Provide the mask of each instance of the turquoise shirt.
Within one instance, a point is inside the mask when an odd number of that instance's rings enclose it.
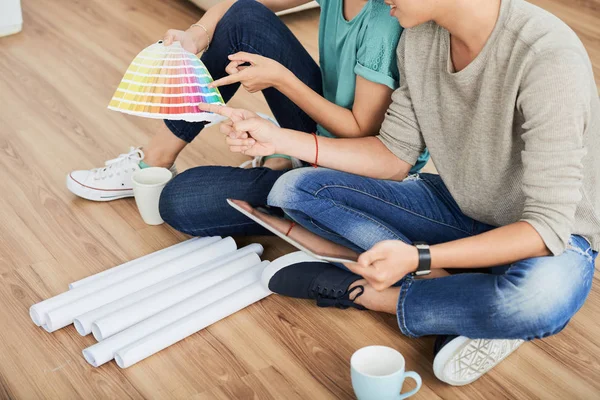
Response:
[[[317,0],[321,7],[319,34],[319,53],[323,87],[323,95],[328,101],[351,110],[354,102],[357,75],[372,82],[385,85],[394,90],[398,88],[399,76],[395,53],[402,30],[397,19],[389,15],[390,7],[381,0],[369,0],[360,12],[350,22],[343,17],[343,0]],[[412,172],[420,170],[430,157],[426,151],[418,160]],[[316,129],[320,136],[335,137],[319,124]]]

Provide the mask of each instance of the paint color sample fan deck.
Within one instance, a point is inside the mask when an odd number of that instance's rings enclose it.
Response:
[[[133,115],[151,118],[174,120],[183,120],[193,122],[206,121],[210,122],[223,119],[217,115],[201,111],[198,107],[198,103],[225,104],[218,89],[207,87],[213,80],[208,70],[197,56],[183,49],[178,41],[169,46],[164,46],[161,40],[143,50],[133,61],[126,72],[109,105],[109,109]]]

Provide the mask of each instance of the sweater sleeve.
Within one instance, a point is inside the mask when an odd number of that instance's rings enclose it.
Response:
[[[540,235],[548,248],[555,255],[559,255],[565,250],[572,231],[576,210],[582,198],[583,168],[582,161],[587,151],[584,145],[583,136],[590,117],[590,98],[591,94],[589,89],[590,71],[583,54],[574,50],[560,49],[536,55],[524,75],[516,105],[524,117],[523,132],[524,149],[521,155],[524,168],[523,187],[525,202],[521,220],[530,223]]]
[[[401,76],[400,87],[392,93],[392,102],[387,112],[381,127],[380,133],[377,137],[389,150],[402,160],[414,166],[425,149],[425,145],[413,106],[407,81],[404,77],[405,47],[407,34],[404,34],[400,40],[397,52],[398,67]]]

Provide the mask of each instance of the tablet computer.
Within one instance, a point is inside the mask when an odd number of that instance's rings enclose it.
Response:
[[[330,262],[339,263],[356,263],[358,260],[348,258],[347,254],[343,255],[339,254],[327,254],[319,253],[309,248],[310,246],[303,244],[285,235],[271,225],[252,214],[229,199],[226,199],[229,205],[255,222],[300,250],[317,259]]]

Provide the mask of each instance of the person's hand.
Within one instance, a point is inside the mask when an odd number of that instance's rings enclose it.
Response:
[[[252,93],[271,87],[280,87],[289,75],[290,71],[278,62],[266,57],[254,54],[243,52],[239,52],[229,56],[230,63],[225,69],[229,76],[224,77],[211,83],[208,87],[218,87],[238,82],[249,92]],[[250,66],[243,66],[241,65],[249,62]]]
[[[164,34],[163,41],[164,46],[169,46],[175,41],[179,41],[183,49],[194,54],[198,53],[206,47],[206,43],[202,48],[200,43],[203,39],[207,44],[208,40],[205,32],[200,28],[196,31],[189,30],[185,31],[180,30],[170,29]]]
[[[407,244],[399,240],[390,240],[380,242],[359,256],[357,263],[345,264],[351,271],[363,277],[375,290],[380,291],[387,289],[408,274],[415,271],[418,265],[418,251],[416,247]]]
[[[277,140],[281,135],[281,129],[270,121],[262,118],[251,111],[212,104],[200,103],[198,106],[201,110],[218,114],[227,117],[231,121],[222,122],[219,130],[227,136],[226,141],[229,146],[230,151],[240,153],[251,156],[265,156],[277,153]]]

